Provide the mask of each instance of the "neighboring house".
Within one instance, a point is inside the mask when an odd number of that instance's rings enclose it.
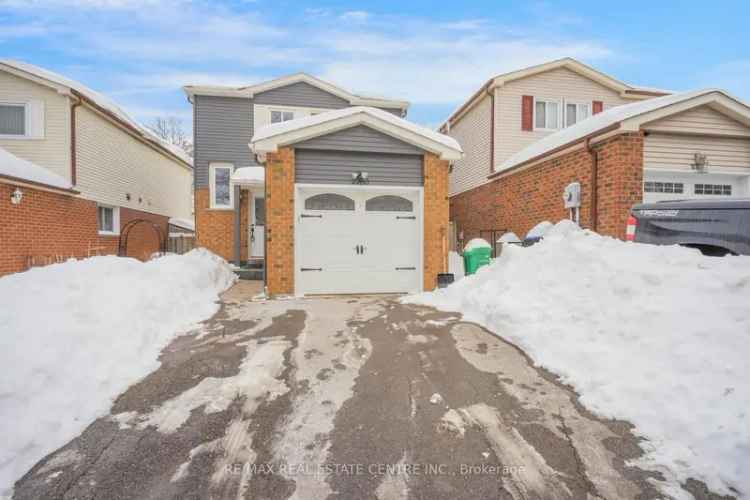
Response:
[[[724,199],[734,197],[747,197],[750,192],[750,106],[721,90],[709,89],[675,94],[612,108],[538,141],[498,164],[481,189],[486,200],[495,206],[494,212],[485,215],[484,225],[506,228],[522,235],[538,222],[544,220],[556,221],[573,215],[580,218],[581,225],[604,234],[624,239],[630,207],[642,201],[694,198]],[[562,194],[567,184],[580,182],[582,203],[577,215],[564,208]],[[468,221],[476,214],[465,206],[456,209],[456,219]]]
[[[567,58],[493,77],[447,119],[439,130],[459,140],[465,152],[465,157],[455,163],[450,176],[451,219],[464,234],[465,239],[478,234],[480,230],[503,229],[508,225],[498,214],[508,212],[504,207],[517,204],[515,199],[500,199],[492,194],[489,176],[495,171],[494,167],[501,164],[517,152],[547,136],[610,108],[668,94],[664,91],[628,85],[575,60]],[[522,197],[539,186],[531,186],[516,195]],[[555,200],[561,199],[562,193],[554,192]]]
[[[269,294],[401,292],[435,288],[437,272],[445,272],[447,256],[448,192],[448,164],[462,155],[457,141],[404,120],[408,102],[360,97],[303,73],[249,87],[235,88],[185,86],[185,90],[194,107],[196,171],[195,206],[197,243],[239,264],[255,260],[264,262],[266,283]]]
[[[111,100],[79,83],[38,67],[17,61],[0,60],[0,228],[0,274],[24,270],[33,265],[55,262],[66,258],[118,252],[122,227],[135,220],[147,220],[128,232],[127,254],[144,259],[162,247],[158,236],[167,237],[170,216],[190,220],[191,159],[181,150],[163,141],[131,118]]]

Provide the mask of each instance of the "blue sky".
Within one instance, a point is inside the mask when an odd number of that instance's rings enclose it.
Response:
[[[750,2],[604,2],[396,1],[367,2],[260,0],[209,1],[199,0],[0,0],[0,57],[19,59],[51,69],[111,96],[139,120],[147,123],[157,116],[178,116],[189,130],[191,110],[180,88],[185,84],[246,85],[298,71],[306,71],[357,92],[411,100],[410,119],[434,127],[492,75],[565,56],[575,57],[623,81],[677,90],[719,86],[750,101],[750,36],[747,29]]]

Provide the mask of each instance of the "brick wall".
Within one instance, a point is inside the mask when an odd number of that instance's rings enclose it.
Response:
[[[294,150],[290,147],[280,148],[277,153],[271,153],[267,154],[266,173],[266,205],[267,285],[269,294],[274,295],[294,294],[294,200],[295,178],[295,159]]]
[[[449,216],[448,185],[449,181],[448,162],[426,152],[424,156],[424,290],[433,290],[437,284],[437,273],[447,272],[447,229]]]
[[[210,209],[210,196],[208,188],[201,188],[195,191],[196,246],[208,248],[207,249],[229,261],[234,261],[235,255],[234,244],[235,222],[235,210],[215,209]],[[241,219],[240,238],[241,260],[247,260],[248,239],[248,211],[250,195],[248,191],[240,190],[240,215]]]
[[[591,227],[591,157],[585,150],[579,149],[562,156],[545,161],[530,168],[509,174],[470,191],[458,195],[450,199],[450,218],[457,223],[458,230],[463,232],[465,241],[479,236],[479,230],[498,229],[511,230],[522,238],[534,225],[543,220],[557,221],[569,217],[569,211],[563,207],[562,194],[565,186],[572,182],[580,182],[582,187],[582,206],[580,212],[580,222],[583,227]],[[630,207],[642,200],[643,156],[643,136],[637,133],[616,136],[595,145],[599,160],[598,172],[597,232],[624,239],[626,222]]]
[[[144,219],[158,226],[161,231],[161,235],[156,231],[151,223],[138,223],[129,230],[127,241],[126,256],[137,258],[144,261],[149,259],[151,255],[161,250],[160,239],[168,237],[168,217],[149,213],[122,207],[120,209],[120,228],[124,227],[127,223],[135,219]],[[110,237],[116,246],[118,239],[117,237]]]

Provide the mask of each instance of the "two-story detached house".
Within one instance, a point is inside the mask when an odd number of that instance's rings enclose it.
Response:
[[[534,203],[560,205],[562,214],[562,188],[552,175],[527,177],[527,181],[506,189],[502,189],[509,181],[490,176],[496,173],[496,168],[515,154],[544,138],[610,108],[669,94],[665,91],[635,87],[624,83],[573,59],[567,58],[496,76],[488,81],[447,119],[439,130],[459,140],[465,152],[465,157],[456,162],[450,175],[450,216],[465,241],[484,230],[505,229],[524,232],[538,222],[539,211],[530,210]]]
[[[240,265],[263,263],[267,290],[271,295],[286,294],[404,292],[434,288],[438,272],[445,272],[447,256],[448,195],[448,163],[462,156],[459,144],[449,137],[405,121],[408,102],[359,96],[306,74],[302,73],[246,87],[185,86],[185,91],[194,109],[196,243]]]
[[[39,67],[19,61],[0,60],[0,275],[69,258],[123,252],[129,256],[145,259],[162,248],[170,226],[170,221],[191,219],[190,189],[192,177],[192,160],[184,151],[163,141],[133,119],[110,99],[80,83]]]

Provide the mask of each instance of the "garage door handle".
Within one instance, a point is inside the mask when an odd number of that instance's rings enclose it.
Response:
[[[416,270],[416,268],[414,267],[397,267],[394,269],[398,271],[411,270]]]
[[[300,217],[303,218],[321,218],[323,217],[322,214],[313,215],[309,214],[301,214]]]
[[[415,220],[416,218],[416,216],[397,216],[396,219],[404,219]]]
[[[300,270],[303,272],[312,271],[322,271],[322,268],[301,268]]]

